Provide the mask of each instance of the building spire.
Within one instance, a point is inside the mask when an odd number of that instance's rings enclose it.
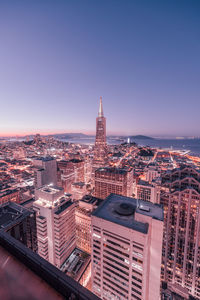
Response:
[[[103,113],[103,108],[102,101],[102,97],[100,97],[100,103],[99,110],[98,117],[103,117],[104,116]]]

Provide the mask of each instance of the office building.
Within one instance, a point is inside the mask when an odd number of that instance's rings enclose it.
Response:
[[[51,157],[46,157],[42,158],[38,158],[33,160],[33,164],[35,167],[35,188],[39,188],[47,184],[51,184],[55,186],[57,185],[57,164],[55,159]]]
[[[153,300],[160,298],[160,277],[162,250],[163,222],[163,210],[161,206],[139,200],[118,195],[111,194],[92,214],[92,291],[102,299]]]
[[[112,193],[130,197],[131,195],[132,197],[133,182],[133,170],[131,169],[125,170],[127,169],[108,167],[104,167],[106,168],[100,168],[95,171],[95,189],[94,193],[95,197],[99,198],[104,199]]]
[[[148,183],[150,182],[146,181],[139,179],[141,180],[135,180],[133,186],[133,192],[135,196],[135,198],[146,201],[149,201],[153,203],[160,203],[160,185],[159,185],[154,182]]]
[[[63,263],[75,247],[76,243],[75,230],[75,205],[69,198],[65,196],[62,188],[54,187],[47,185],[35,191],[36,200],[33,205],[33,208],[36,212],[37,235],[38,243],[38,254],[42,257],[47,260],[51,263],[59,268]]]
[[[159,177],[160,177],[161,173],[161,169],[158,165],[151,163],[145,168],[144,172],[145,170],[145,180],[149,182],[150,183],[155,179]]]
[[[84,161],[80,159],[73,159],[69,160],[64,160],[58,161],[57,166],[58,164],[58,186],[63,187],[65,192],[67,193],[71,193],[72,191],[72,184],[78,182],[84,182]]]
[[[200,171],[194,168],[187,166],[182,166],[181,168],[166,172],[162,177],[162,184],[166,191],[161,196],[161,202],[164,206],[165,222],[164,227],[163,248],[162,277],[163,281],[167,283],[169,289],[183,297],[183,299],[188,299],[190,295],[199,299],[200,297]]]
[[[90,254],[91,254],[91,215],[94,210],[99,206],[102,201],[98,198],[94,197],[90,195],[86,195],[79,201],[77,206],[76,209],[75,215],[76,225],[76,239],[77,247]]]

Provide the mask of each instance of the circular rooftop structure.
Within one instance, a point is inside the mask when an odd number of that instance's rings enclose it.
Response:
[[[127,202],[122,202],[124,203],[117,203],[115,207],[115,212],[120,215],[123,216],[128,216],[134,214],[135,210],[135,207],[131,204]]]

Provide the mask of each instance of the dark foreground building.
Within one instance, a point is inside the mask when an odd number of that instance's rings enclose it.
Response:
[[[54,266],[26,247],[21,243],[2,230],[0,230],[0,278],[1,282],[0,289],[0,299],[7,300],[20,300],[24,299],[35,300],[41,300],[45,299],[52,300],[59,300],[63,299],[72,300],[100,300],[99,298],[83,287],[77,282],[65,274]]]
[[[36,225],[36,221],[35,212],[13,202],[8,202],[0,206],[0,229],[1,229],[9,234],[13,237],[21,242],[26,246],[35,252],[37,251],[37,240]]]

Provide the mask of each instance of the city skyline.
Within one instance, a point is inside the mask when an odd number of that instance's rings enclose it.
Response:
[[[200,108],[200,90],[198,80],[200,74],[199,44],[200,22],[199,17],[200,5],[199,1],[168,1],[164,4],[157,1],[144,1],[139,3],[135,1],[120,2],[114,1],[96,3],[88,1],[72,3],[63,1],[58,2],[48,1],[48,4],[37,0],[28,5],[23,1],[17,2],[0,3],[0,32],[1,40],[0,59],[0,101],[3,111],[0,124],[0,136],[34,134],[38,132],[42,134],[69,132],[95,133],[95,119],[99,97],[103,97],[105,115],[108,120],[107,128],[108,134],[141,134],[153,136],[161,135],[176,136],[199,136],[199,121],[198,112]]]

